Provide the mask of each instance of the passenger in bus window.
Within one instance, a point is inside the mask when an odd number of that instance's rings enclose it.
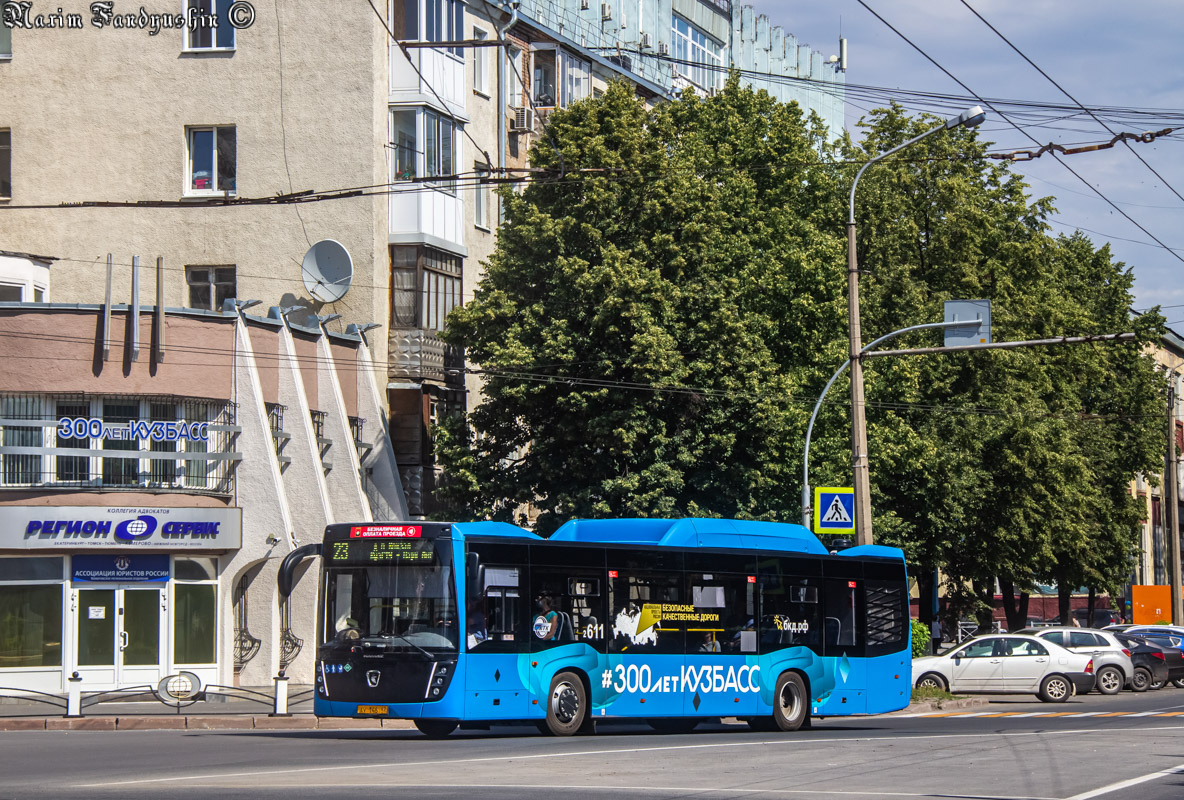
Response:
[[[545,641],[558,641],[560,629],[560,616],[553,608],[553,599],[548,595],[540,595],[536,600],[536,606],[539,610],[540,616],[550,627],[540,634],[540,630],[536,627],[536,636]]]
[[[699,647],[699,652],[717,653],[721,652],[720,644],[717,640],[713,631],[705,631],[703,641]]]

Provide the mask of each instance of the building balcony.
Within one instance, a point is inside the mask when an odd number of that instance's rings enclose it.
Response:
[[[464,388],[464,359],[463,350],[447,344],[440,339],[435,331],[416,328],[391,328],[388,340],[388,380],[399,382],[431,383],[457,388]]]

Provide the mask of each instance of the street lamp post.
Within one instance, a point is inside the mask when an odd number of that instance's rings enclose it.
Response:
[[[975,106],[906,142],[879,155],[864,164],[858,171],[851,187],[847,227],[848,249],[848,295],[849,317],[852,423],[852,463],[854,487],[854,518],[857,545],[873,544],[871,517],[862,359],[862,342],[860,324],[858,273],[856,250],[855,193],[859,180],[868,167],[936,133],[958,127],[975,127],[983,122],[985,114],[979,106]]]

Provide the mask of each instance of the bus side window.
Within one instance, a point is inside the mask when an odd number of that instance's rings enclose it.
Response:
[[[512,652],[524,649],[525,641],[521,634],[520,622],[522,615],[519,581],[520,570],[516,567],[486,566],[483,571],[483,586],[470,586],[470,602],[467,614],[467,632],[466,639],[469,651],[488,652]]]
[[[606,624],[611,623],[609,651],[615,653],[626,652],[683,654],[686,623],[676,619],[661,619],[664,606],[682,606],[687,600],[682,589],[682,573],[618,569],[609,569],[611,619]]]
[[[814,578],[772,574],[761,576],[761,590],[762,608],[760,626],[760,645],[762,654],[793,646],[804,646],[818,654],[822,653],[823,623],[819,598],[819,580]]]
[[[839,578],[827,578],[825,582],[824,625],[824,647],[826,656],[836,656],[842,654],[850,656],[862,656],[864,639],[862,619],[863,613],[862,581]]]

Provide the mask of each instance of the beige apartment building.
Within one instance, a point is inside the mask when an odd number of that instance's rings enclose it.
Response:
[[[599,93],[609,80],[626,79],[654,103],[689,87],[707,94],[722,85],[728,67],[747,68],[746,81],[819,113],[836,135],[844,122],[843,70],[747,6],[724,0],[523,0],[393,0],[372,4],[290,0],[274,5],[226,0],[149,0],[138,7],[65,0],[59,4],[17,3],[0,28],[0,250],[52,256],[51,292],[55,302],[103,303],[107,255],[112,255],[115,286],[130,287],[133,259],[140,259],[139,288],[143,298],[156,298],[156,259],[162,260],[164,306],[220,311],[227,300],[255,300],[285,310],[290,321],[339,332],[365,326],[412,516],[430,513],[437,472],[430,455],[432,421],[472,406],[481,385],[437,336],[449,311],[470,296],[495,241],[499,204],[486,179],[524,165],[550,111]],[[353,267],[346,281],[338,255],[331,275],[304,262],[307,251],[323,239],[340,243]],[[0,292],[18,279],[0,272]]]

